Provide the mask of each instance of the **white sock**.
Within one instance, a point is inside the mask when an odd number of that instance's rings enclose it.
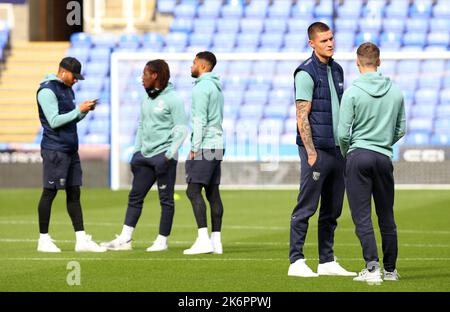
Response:
[[[213,242],[217,242],[220,243],[221,241],[221,232],[211,232],[211,239]]]
[[[198,231],[198,237],[202,239],[209,239],[208,230],[208,228],[206,227],[204,228],[199,228]]]
[[[41,232],[40,234],[40,238],[38,239],[50,239],[50,237],[48,233],[42,234]]]
[[[123,228],[121,233],[120,236],[122,238],[127,242],[132,239],[132,236],[134,231],[134,227],[129,226],[125,225],[123,225]]]
[[[76,239],[77,241],[81,241],[81,240],[85,239],[86,234],[85,231],[77,231],[76,233],[75,231]]]
[[[156,239],[156,241],[162,243],[162,244],[166,244],[167,242],[167,236],[164,236],[159,234]]]

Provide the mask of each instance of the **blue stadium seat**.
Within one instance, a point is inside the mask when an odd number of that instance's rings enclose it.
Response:
[[[304,33],[306,38],[306,36],[308,27],[312,22],[312,20],[306,19],[302,20],[298,20],[294,18],[287,20],[288,28],[288,32],[292,34]]]
[[[279,105],[267,105],[264,110],[264,117],[267,118],[279,118],[283,119],[286,118],[288,112],[287,110],[287,106]]]
[[[117,44],[119,40],[119,36],[114,34],[106,33],[101,35],[96,35],[93,39],[93,43],[96,49],[97,48],[106,48],[110,49],[115,47]]]
[[[156,51],[159,51],[164,44],[164,38],[160,33],[152,32],[147,32],[149,33],[145,33],[142,37],[142,45],[144,49],[152,49]]]
[[[163,14],[171,14],[175,11],[174,10],[177,0],[158,0],[157,5],[157,11]]]
[[[432,74],[427,73],[419,75],[418,80],[418,88],[424,89],[426,88],[433,89],[438,93],[441,87],[442,80],[440,74]]]
[[[430,18],[432,11],[432,1],[430,0],[415,0],[412,4],[410,8],[409,15],[412,17]]]
[[[436,145],[450,145],[450,135],[446,133],[436,133],[432,135],[431,140],[431,144]],[[450,127],[448,130],[450,131]]]
[[[297,1],[291,9],[291,14],[294,19],[311,19],[314,17],[315,5],[316,5],[315,0],[304,0],[300,1]]]
[[[173,32],[184,32],[189,33],[192,31],[193,27],[193,21],[192,19],[184,18],[176,18],[175,20],[174,18],[170,26],[170,31]]]
[[[125,48],[136,49],[140,47],[141,43],[141,38],[139,35],[135,34],[125,34],[120,37],[118,47],[121,48]]]
[[[338,32],[352,32],[354,33],[358,31],[358,26],[359,24],[358,19],[353,19],[337,18],[335,21],[335,31]],[[304,28],[307,29],[307,28],[308,27]]]
[[[108,61],[109,63],[111,51],[109,48],[93,48],[91,51],[90,58],[91,62],[98,61]]]
[[[381,50],[386,50],[387,46],[390,50],[398,50],[402,45],[402,37],[401,33],[395,32],[383,32],[380,37],[380,46]]]
[[[365,42],[371,42],[377,45],[379,44],[379,37],[378,33],[374,32],[361,32],[356,36],[355,41],[355,46],[359,46],[361,44]]]
[[[211,44],[213,39],[213,34],[205,33],[192,33],[189,37],[189,45],[192,46],[203,46],[208,48]]]
[[[442,33],[429,33],[427,37],[427,44],[430,45],[438,46],[442,46],[446,48],[450,43],[450,35],[447,31],[446,33],[440,32]]]
[[[188,37],[189,35],[184,32],[172,32],[167,34],[165,39],[166,45],[167,46],[171,48],[185,48],[188,42]]]
[[[433,119],[435,116],[435,106],[427,104],[422,104],[419,102],[418,104],[411,107],[411,116],[414,118],[422,118]]]
[[[70,47],[67,52],[67,56],[69,56],[77,58],[82,64],[87,62],[89,59],[90,53],[91,51],[89,47]]]
[[[263,112],[262,108],[260,104],[245,104],[241,106],[239,111],[239,115],[241,119],[249,119],[249,118],[258,120],[262,118],[263,114]]]
[[[286,118],[284,130],[285,133],[289,133],[291,132],[296,133],[297,125],[297,119],[294,117],[291,117],[287,119]],[[295,117],[295,105],[294,107],[294,115]],[[292,142],[295,142],[295,138],[294,141]]]
[[[347,32],[349,31],[342,32],[340,31],[335,33],[335,45],[336,51],[349,51],[353,49],[355,41],[355,32]]]
[[[235,33],[219,33],[213,37],[213,42],[215,50],[216,49],[220,48],[224,48],[224,50],[229,49],[233,49],[235,45],[236,40],[236,36],[237,37]]]
[[[437,106],[436,107],[436,116],[437,116],[446,120],[450,120],[450,105],[439,105]]]
[[[292,92],[293,80],[292,73],[289,75],[277,75],[273,76],[273,78],[272,87],[275,89],[284,90],[288,89],[291,93]],[[277,73],[278,69],[276,66],[276,71]]]
[[[425,105],[423,104],[432,105],[436,105],[438,102],[439,96],[439,92],[435,89],[430,89],[426,88],[428,89],[418,89],[415,93],[415,103],[418,104]]]
[[[386,5],[385,14],[387,18],[392,18],[403,19],[407,17],[409,12],[409,1],[407,0],[397,0],[395,1],[391,1],[389,5],[387,7]]]
[[[440,96],[440,105],[444,105],[449,106],[450,104],[450,84],[446,89],[442,89],[439,96]]]
[[[261,37],[261,47],[264,48],[272,47],[273,49],[278,51],[281,46],[282,46],[283,42],[283,36],[281,36],[277,34],[265,34],[265,35]]]
[[[244,95],[244,104],[253,104],[261,106],[266,104],[268,99],[268,90],[261,90],[255,89],[257,90],[247,90]]]
[[[270,91],[269,96],[269,105],[276,106],[288,106],[293,104],[294,103],[293,96],[293,90],[289,89],[274,89]]]
[[[108,61],[100,62],[91,62],[87,64],[83,67],[84,73],[88,76],[93,76],[102,77],[102,80],[105,76],[109,75],[109,59]],[[101,81],[98,82],[101,83]]]
[[[340,18],[344,19],[348,19],[357,20],[361,14],[361,1],[359,0],[348,0],[344,2],[344,4],[337,7],[337,14]]]
[[[436,133],[443,133],[450,134],[450,110],[448,109],[444,111],[443,112],[442,108],[449,108],[449,106],[442,106],[437,108],[441,108],[440,112],[444,114],[443,116],[439,115],[439,109],[437,114],[439,118],[435,120],[434,127],[435,134]]]
[[[237,46],[252,48],[253,47],[258,47],[258,46],[260,42],[260,36],[259,34],[239,33],[237,37]]]
[[[299,59],[298,63],[297,61],[279,61],[276,66],[276,73],[279,75],[286,75],[292,78],[290,79],[293,79],[293,74],[296,68],[300,65],[301,61]],[[293,80],[290,81],[292,82],[291,86],[293,86]]]
[[[221,14],[223,18],[241,18],[243,15],[244,10],[243,7],[242,3],[233,1],[221,7]]]
[[[250,33],[254,34],[257,33],[261,33],[263,29],[264,25],[264,21],[260,19],[241,19],[240,24],[241,32],[246,33]]]
[[[408,133],[405,138],[405,144],[412,145],[426,145],[430,143],[430,134],[422,132],[411,132],[413,133]]]
[[[376,33],[380,31],[382,26],[382,19],[380,18],[361,18],[359,22],[359,28],[360,32],[369,32]]]
[[[369,0],[366,4],[362,9],[362,16],[368,18],[381,18],[384,16],[385,8],[386,10],[385,1],[383,0]]]
[[[244,91],[242,90],[238,90],[226,89],[224,92],[224,97],[226,100],[226,104],[229,105],[235,106],[239,106],[243,103],[244,95]]]
[[[403,19],[398,19],[393,18],[389,19],[384,19],[382,20],[383,26],[383,30],[386,32],[394,32],[402,34],[405,28],[405,20]]]
[[[77,33],[73,33],[70,37],[71,46],[74,47],[78,47],[80,48],[85,47],[91,47],[92,45],[92,36],[88,33],[81,32]]]
[[[431,18],[429,24],[430,22],[430,32],[450,32],[450,21],[449,19],[441,18]]]
[[[228,70],[229,72],[229,74],[236,75],[249,75],[251,71],[251,67],[252,63],[249,61],[233,61],[231,62],[230,62]]]
[[[198,11],[197,13],[199,18],[217,18],[219,15],[221,10],[222,2],[223,1],[217,0],[213,1],[209,0],[211,1],[206,1],[202,3],[204,4],[198,7]]]
[[[271,18],[277,18],[286,19],[290,17],[292,4],[290,1],[277,1],[275,0],[273,4],[268,8],[268,16]]]
[[[406,20],[405,28],[406,32],[427,33],[429,28],[429,19],[423,18],[410,18]]]
[[[245,17],[248,18],[259,18],[264,19],[267,15],[268,10],[269,2],[268,0],[260,0],[258,1],[253,1],[248,5],[245,8]]]
[[[440,0],[433,8],[433,17],[436,18],[450,19],[450,7],[446,1]]]
[[[201,19],[197,19],[193,20],[193,29],[194,33],[199,34],[213,34],[216,30],[216,19],[203,18]],[[220,25],[223,23],[227,24],[227,20],[219,20],[218,25]]]
[[[395,60],[382,60],[379,69],[383,74],[383,75],[391,78],[391,79],[396,75],[396,71],[397,63]]]
[[[304,33],[289,33],[285,34],[284,39],[284,46],[286,51],[288,47],[293,47],[292,51],[300,52],[304,51],[307,46],[308,41],[308,37],[306,32]]]
[[[197,7],[198,7],[196,2],[186,2],[175,6],[174,10],[174,14],[176,18],[182,18],[191,19],[195,17],[197,12]]]
[[[287,21],[284,19],[265,19],[264,24],[264,29],[266,33],[275,33],[279,35],[280,35],[286,32],[287,26]]]
[[[271,76],[275,73],[276,61],[256,61],[252,63],[252,70],[251,70],[253,75],[262,75]]]
[[[279,118],[275,117],[265,117],[259,124],[259,133],[262,134],[270,135],[274,136],[274,139],[279,139],[279,135],[283,132],[283,127],[284,123],[282,122],[284,121]]]
[[[405,46],[414,46],[421,47],[425,46],[426,42],[426,33],[413,31],[412,32],[408,32],[404,34],[403,38],[403,42]]]
[[[394,80],[401,90],[405,92],[415,92],[415,91],[417,87],[417,79],[415,73],[401,73],[396,76]],[[396,71],[399,73],[399,70]]]
[[[239,111],[239,106],[231,105],[225,105],[223,108],[223,114],[224,118],[233,119],[237,119]]]
[[[217,20],[217,31],[220,33],[238,33],[240,28],[240,19],[232,18],[223,18]]]
[[[321,17],[332,18],[333,14],[333,1],[331,0],[323,0],[315,7],[314,11],[314,15],[316,18]],[[331,27],[333,26],[331,24],[327,24]]]
[[[290,105],[288,109],[288,114],[289,118],[296,118],[297,114],[296,110],[296,106],[293,104],[294,105]],[[295,128],[294,129],[295,131]]]

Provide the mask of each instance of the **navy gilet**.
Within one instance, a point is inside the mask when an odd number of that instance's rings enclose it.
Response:
[[[331,95],[327,72],[327,66],[330,66],[334,84],[338,97],[340,103],[344,90],[344,80],[342,67],[331,58],[328,64],[322,63],[313,52],[311,57],[304,61],[294,72],[294,80],[297,73],[302,70],[308,73],[312,78],[314,85],[313,96],[309,118],[314,146],[319,149],[334,149],[336,145],[333,132],[332,108]],[[300,146],[304,146],[297,126],[297,134],[296,143]]]
[[[74,120],[60,127],[52,129],[44,114],[37,98],[40,122],[43,128],[43,135],[41,143],[41,148],[50,150],[59,151],[67,153],[73,153],[78,151],[77,120]],[[57,96],[59,114],[64,114],[69,112],[76,108],[75,101],[75,97],[72,88],[57,80],[51,80],[41,83],[36,95],[43,89],[48,88]]]

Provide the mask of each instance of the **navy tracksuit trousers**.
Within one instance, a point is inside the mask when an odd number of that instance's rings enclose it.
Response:
[[[170,235],[174,214],[174,189],[176,177],[176,173],[177,161],[173,159],[169,160],[165,159],[164,152],[149,158],[144,157],[140,151],[134,154],[130,163],[133,174],[132,188],[129,194],[128,205],[125,220],[125,225],[135,227],[140,217],[142,210],[144,200],[147,194],[155,182],[157,182],[158,192],[161,208],[161,212],[159,234],[166,236]]]
[[[371,217],[371,200],[373,195],[378,222],[382,238],[383,262],[385,270],[392,272],[396,267],[396,262],[398,251],[397,233],[393,210],[394,200],[394,187],[393,166],[391,160],[388,156],[366,149],[355,149],[348,154],[346,158],[345,181],[348,199],[353,221],[355,225],[356,234],[360,240],[366,265],[370,262],[375,261],[379,261],[376,242]]]
[[[323,150],[317,149],[318,157],[316,162],[311,168],[307,161],[307,153],[305,147],[299,147],[299,152],[301,163],[300,192],[299,192],[297,204],[292,213],[290,229],[290,263],[294,263],[296,260],[304,258],[303,249],[307,232],[309,218],[315,214],[320,200],[320,213],[318,223],[318,237],[319,259],[320,263],[324,263],[334,261],[333,247],[334,241],[334,234],[337,224],[337,220],[341,213],[342,209],[345,188],[344,185],[344,160],[338,147],[331,150]]]

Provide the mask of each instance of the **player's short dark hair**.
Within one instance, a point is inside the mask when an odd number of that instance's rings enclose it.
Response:
[[[322,22],[315,22],[308,27],[308,37],[311,41],[313,39],[316,33],[325,32],[330,30],[330,27],[326,24]]]
[[[196,57],[203,60],[207,61],[210,65],[211,66],[211,70],[214,68],[217,62],[215,55],[211,52],[207,51],[203,51],[198,53],[197,53]]]
[[[170,77],[170,70],[168,65],[167,62],[161,59],[158,59],[147,62],[146,67],[148,67],[151,71],[156,73],[158,74],[158,78],[157,78],[161,86],[161,89],[165,89],[167,87]]]
[[[380,51],[378,47],[374,44],[370,42],[367,42],[360,45],[357,50],[357,55],[358,59],[362,66],[367,67],[375,67],[378,65],[378,61],[380,56]]]

